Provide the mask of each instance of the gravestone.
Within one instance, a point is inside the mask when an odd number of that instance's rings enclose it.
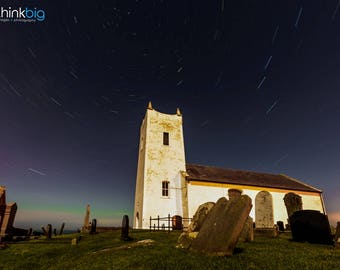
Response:
[[[293,193],[294,192],[290,192],[286,194],[285,193],[284,200],[283,198],[287,210],[288,218],[296,211],[299,211],[303,209],[302,201],[302,197],[297,194]]]
[[[55,227],[53,231],[55,237],[56,235],[57,237],[57,229]]]
[[[89,203],[86,207],[86,211],[84,219],[84,223],[82,228],[82,232],[88,232],[88,231],[90,227],[90,221],[89,223],[90,217],[90,207]]]
[[[95,234],[96,233],[97,221],[96,219],[92,219],[91,227],[90,234]]]
[[[172,217],[172,229],[175,230],[182,230],[183,226],[182,221],[182,217],[178,215],[176,215]]]
[[[237,198],[241,196],[243,191],[238,189],[228,189],[228,195],[229,199]]]
[[[248,242],[250,242],[254,240],[254,234],[253,223],[253,219],[250,217],[248,217],[246,221],[240,236],[239,241]],[[230,200],[232,199],[239,198],[242,194],[243,191],[239,189],[228,189],[228,196]]]
[[[62,235],[64,230],[65,224],[64,222],[63,222],[60,229],[59,234],[60,235]]]
[[[43,232],[43,233],[47,238],[47,232],[45,228],[45,227],[42,226],[41,228]]]
[[[215,205],[210,211],[207,216],[196,238],[193,239],[190,249],[192,250],[220,256],[231,256],[239,238],[241,232],[250,212],[252,206],[250,197],[246,195],[243,195],[236,199],[228,200],[224,197],[219,199]]]
[[[13,225],[17,209],[17,204],[14,202],[13,202],[3,205],[0,206],[2,209],[2,214],[0,217],[0,236],[4,236],[11,235],[11,234],[13,230]],[[2,196],[4,197],[5,195],[3,194]]]
[[[277,226],[279,230],[279,231],[283,232],[285,230],[284,226],[284,222],[282,221],[277,221]]]
[[[338,240],[340,237],[340,222],[337,222],[337,224],[334,240],[336,242],[338,242]]]
[[[207,202],[205,203],[200,205],[196,211],[189,226],[187,231],[190,232],[198,232],[200,229],[206,217],[215,204],[214,202]]]
[[[255,200],[255,222],[256,228],[265,229],[270,228],[274,228],[273,206],[273,202],[272,195],[267,191],[261,191],[256,195]]]
[[[254,235],[253,220],[252,218],[248,216],[248,217],[241,232],[239,239],[239,241],[246,242],[252,242],[254,239]]]
[[[52,237],[52,226],[53,225],[49,224],[48,223],[46,231],[46,235],[47,239],[51,239]]]
[[[333,244],[330,226],[327,216],[315,210],[301,210],[299,211],[295,211],[289,218],[292,235],[294,241],[304,242],[305,241],[312,243],[327,244]]]
[[[121,239],[125,241],[128,241],[132,239],[129,236],[129,219],[128,215],[124,215],[123,217],[122,224]]]

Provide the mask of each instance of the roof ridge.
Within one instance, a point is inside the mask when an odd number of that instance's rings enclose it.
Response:
[[[320,192],[322,192],[322,190],[307,184],[297,179],[284,174],[278,174],[281,175],[291,180],[301,184],[308,187],[319,191]]]
[[[260,172],[247,170],[237,169],[221,167],[212,165],[205,165],[189,163],[186,163],[186,165],[200,166],[205,167],[215,168],[224,170],[228,170],[242,172],[246,172],[258,174],[272,175],[279,176],[284,174],[277,174],[264,172]]]

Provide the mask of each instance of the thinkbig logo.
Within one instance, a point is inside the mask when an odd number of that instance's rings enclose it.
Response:
[[[37,22],[35,21],[41,22],[45,20],[46,16],[46,14],[44,10],[36,8],[36,7],[32,8],[26,7],[19,7],[13,10],[11,6],[6,8],[1,6],[0,11],[0,21],[3,22]]]

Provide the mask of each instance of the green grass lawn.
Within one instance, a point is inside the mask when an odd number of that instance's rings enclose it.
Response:
[[[212,257],[175,248],[179,232],[163,232],[133,231],[129,234],[134,240],[130,242],[124,242],[120,240],[120,231],[90,235],[84,234],[78,245],[71,247],[71,241],[76,235],[66,235],[47,240],[43,239],[12,244],[7,248],[0,251],[0,269],[111,269],[182,269],[189,270],[226,269],[241,270],[254,269],[297,269],[301,270],[310,269],[340,269],[340,250],[336,250],[330,246],[290,242],[290,235],[281,235],[277,238],[255,238],[255,242],[247,243],[239,243],[237,248],[240,252],[230,257]],[[151,239],[155,241],[151,246],[137,246],[129,248],[118,248],[144,239]],[[104,249],[108,250],[98,252]]]

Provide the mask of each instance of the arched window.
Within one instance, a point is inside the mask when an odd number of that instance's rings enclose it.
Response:
[[[162,196],[169,196],[169,181],[163,181],[162,184]]]

